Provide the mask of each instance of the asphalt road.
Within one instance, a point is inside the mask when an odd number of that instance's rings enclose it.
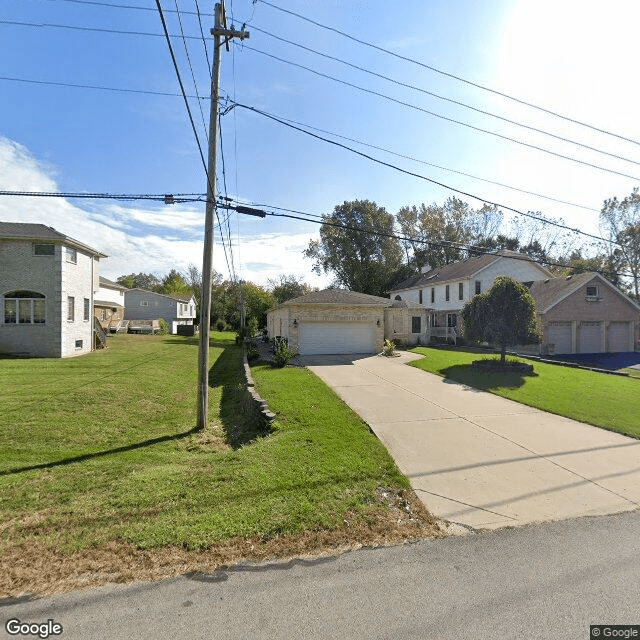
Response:
[[[209,575],[189,575],[161,582],[105,587],[37,600],[17,602],[0,601],[1,637],[10,637],[5,630],[6,621],[14,617],[23,622],[46,622],[49,618],[64,628],[59,638],[68,639],[275,639],[439,639],[589,639],[589,624],[640,624],[640,511],[615,515],[576,519],[414,543],[396,547],[358,550],[333,558],[297,560],[287,563],[243,566]]]

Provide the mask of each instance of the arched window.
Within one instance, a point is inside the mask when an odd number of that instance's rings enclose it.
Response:
[[[396,301],[400,301],[401,300],[401,296],[400,295],[396,295],[395,298]]]
[[[3,322],[6,324],[44,324],[46,319],[45,306],[45,295],[32,291],[12,291],[3,295]]]

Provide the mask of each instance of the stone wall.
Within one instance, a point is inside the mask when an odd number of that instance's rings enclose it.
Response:
[[[276,416],[269,409],[267,402],[261,398],[256,391],[249,364],[247,358],[246,349],[243,348],[243,358],[245,385],[245,390],[243,404],[243,410],[246,418],[256,429],[259,433],[268,433],[271,429],[272,423]]]

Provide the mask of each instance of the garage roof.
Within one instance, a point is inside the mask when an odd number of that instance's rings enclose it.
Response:
[[[283,303],[283,305],[325,304],[340,304],[370,306],[391,306],[393,301],[388,298],[384,298],[342,289],[326,289],[324,290],[310,293],[290,300]]]

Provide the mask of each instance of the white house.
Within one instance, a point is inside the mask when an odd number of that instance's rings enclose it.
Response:
[[[89,353],[93,348],[94,296],[99,286],[99,261],[106,255],[45,225],[28,223],[0,222],[0,353],[44,357],[67,357]]]
[[[125,305],[125,320],[156,320],[162,318],[168,323],[170,334],[177,334],[177,325],[193,325],[196,314],[196,301],[192,295],[178,296],[172,296],[154,292],[139,288],[125,289],[124,295]]]
[[[431,335],[435,337],[453,337],[457,336],[458,317],[464,305],[475,295],[490,289],[498,276],[508,276],[520,282],[532,282],[552,278],[553,274],[524,254],[503,250],[495,253],[485,254],[433,269],[426,268],[422,274],[407,279],[397,284],[390,293],[390,298],[421,304],[431,310]]]
[[[99,282],[99,288],[96,294],[94,302],[94,310],[95,316],[104,331],[109,331],[114,332],[118,330],[124,318],[124,313],[125,303],[124,294],[127,288],[105,278],[100,275]]]

